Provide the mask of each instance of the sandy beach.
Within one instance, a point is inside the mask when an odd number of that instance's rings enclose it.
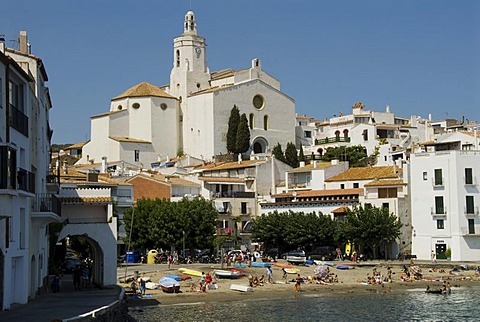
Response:
[[[236,279],[217,279],[218,288],[204,293],[199,291],[199,277],[179,282],[181,286],[179,293],[173,294],[163,292],[160,288],[153,290],[147,289],[145,297],[141,298],[127,291],[129,307],[136,307],[148,305],[171,305],[204,302],[220,302],[246,300],[283,298],[297,295],[320,294],[326,294],[379,293],[404,292],[410,289],[426,289],[427,285],[432,289],[441,289],[444,280],[449,282],[453,292],[458,287],[480,288],[480,276],[475,274],[476,266],[470,266],[468,270],[459,269],[451,273],[451,269],[460,265],[452,263],[438,263],[434,264],[424,263],[414,263],[421,271],[422,279],[405,279],[404,269],[403,265],[410,266],[408,262],[397,262],[354,263],[348,262],[335,262],[336,265],[348,265],[353,268],[346,270],[340,270],[334,266],[330,267],[330,272],[338,277],[338,283],[321,284],[308,278],[314,276],[314,270],[318,265],[302,266],[295,266],[299,271],[300,276],[304,277],[305,282],[301,284],[301,291],[298,293],[293,290],[295,274],[288,274],[287,281],[282,277],[283,273],[281,267],[272,266],[273,276],[273,283],[266,282],[261,286],[254,287],[252,292],[242,292],[230,290],[231,284],[249,285],[248,275],[260,277],[263,273],[266,277],[266,268],[255,268],[249,267],[243,268],[246,276]],[[202,265],[197,264],[193,265],[174,265],[169,269],[164,265],[159,265],[158,270],[142,274],[139,276],[148,277],[157,284],[160,278],[168,274],[179,274],[178,268],[184,267],[207,273],[214,274],[214,269],[222,269],[220,264],[213,265],[209,264]],[[391,267],[391,281],[379,284],[367,284],[367,274],[372,276],[374,269],[383,276],[387,276],[387,267]],[[130,284],[120,280],[119,284],[128,290]],[[190,291],[192,282],[195,284],[195,291]],[[133,279],[128,277],[127,282]]]

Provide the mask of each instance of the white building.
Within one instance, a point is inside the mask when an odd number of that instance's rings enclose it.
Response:
[[[145,167],[154,162],[181,154],[187,154],[203,160],[212,160],[215,155],[226,154],[226,136],[228,129],[228,122],[232,108],[236,106],[242,114],[246,114],[249,123],[251,140],[250,152],[265,153],[278,143],[284,146],[289,142],[295,142],[295,105],[294,100],[281,91],[280,82],[263,70],[259,59],[253,59],[250,67],[237,71],[226,69],[211,73],[207,67],[206,44],[205,39],[197,34],[197,24],[194,13],[189,11],[185,17],[183,34],[175,38],[173,44],[173,66],[170,76],[170,84],[160,88],[149,83],[142,83],[133,87],[112,100],[109,112],[92,117],[91,124],[91,139],[83,148],[81,160],[76,164],[96,162],[104,156],[111,160],[123,160]]]
[[[480,151],[477,144],[475,149],[461,141],[446,141],[439,143],[432,142],[421,145],[421,150],[410,156],[411,170],[411,191],[413,238],[412,251],[420,259],[429,260],[433,250],[438,259],[446,258],[446,250],[451,249],[451,261],[474,261],[480,259],[480,220],[479,215],[480,193],[478,183],[480,176]],[[474,134],[471,139],[478,140]]]
[[[18,49],[8,48],[0,41],[0,304],[3,309],[9,309],[13,303],[24,304],[35,297],[38,291],[45,290],[48,282],[49,235],[48,224],[59,221],[61,213],[60,203],[47,189],[49,165],[50,141],[52,132],[49,126],[49,111],[52,106],[48,89],[45,84],[48,79],[42,60],[31,54],[26,32],[21,31]]]

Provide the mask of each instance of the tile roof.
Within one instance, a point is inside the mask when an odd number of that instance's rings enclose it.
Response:
[[[365,184],[364,186],[366,187],[381,186],[391,186],[404,185],[408,185],[403,180],[399,179],[392,179],[390,180],[374,180]]]
[[[213,171],[223,170],[240,169],[250,167],[252,167],[258,164],[261,164],[266,163],[266,160],[245,160],[238,163],[238,161],[232,162],[225,162],[215,166],[209,168],[204,170]]]
[[[199,180],[209,182],[223,182],[228,183],[226,182],[237,183],[244,183],[245,181],[245,179],[232,177],[198,177]]]
[[[86,142],[82,142],[71,145],[65,148],[65,150],[68,150],[81,148],[90,141],[84,141]]]
[[[350,212],[350,208],[345,206],[344,206],[337,208],[331,211],[331,213],[338,214],[344,214],[342,213]]]
[[[138,143],[151,144],[151,143],[152,142],[139,139],[132,138],[126,137],[115,137],[109,136],[110,139],[120,142]]]
[[[112,98],[111,101],[129,97],[148,97],[153,96],[157,97],[172,98],[176,99],[175,97],[167,93],[159,87],[154,85],[147,82],[143,82],[128,89],[124,92],[116,97]]]
[[[349,189],[338,189],[318,190],[296,191],[296,198],[313,197],[333,196],[348,195],[363,195],[364,190],[361,188],[353,188]],[[274,197],[293,197],[292,191],[288,192],[274,195],[271,195]]]
[[[200,186],[200,184],[178,177],[174,176],[168,177],[160,173],[145,173],[143,172],[127,180],[127,182],[129,182],[134,179],[139,178],[150,180],[164,184],[172,185],[193,186]]]
[[[365,180],[382,179],[393,178],[397,178],[400,176],[393,171],[395,167],[391,166],[379,166],[377,167],[363,167],[351,168],[344,172],[329,178],[324,181],[329,182],[338,181]],[[401,171],[401,169],[397,168],[397,172]]]
[[[111,203],[113,199],[110,197],[60,197],[62,198],[58,198],[61,200],[62,204],[82,204],[86,203],[95,204],[100,204]]]
[[[317,162],[315,168],[313,162],[309,164],[301,167],[293,168],[295,169],[288,171],[291,172],[296,172],[312,170],[320,169],[324,169],[330,167],[328,166],[332,166],[332,163],[330,162]]]

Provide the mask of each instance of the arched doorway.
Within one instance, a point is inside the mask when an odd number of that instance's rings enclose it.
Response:
[[[252,145],[252,150],[254,154],[258,154],[267,152],[268,142],[265,138],[261,137],[258,137],[254,139]]]

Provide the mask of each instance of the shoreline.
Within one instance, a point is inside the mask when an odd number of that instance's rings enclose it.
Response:
[[[443,281],[451,283],[453,293],[457,289],[480,289],[480,276],[475,274],[475,270],[463,270],[449,274],[450,269],[459,265],[448,264],[440,266],[421,264],[422,280],[403,281],[403,263],[384,263],[368,264],[362,263],[358,265],[346,262],[337,264],[347,264],[355,268],[346,270],[340,270],[330,266],[330,271],[338,276],[338,282],[331,285],[326,285],[310,283],[301,283],[301,292],[293,292],[293,282],[286,284],[282,278],[281,268],[272,265],[274,284],[266,283],[262,286],[254,287],[253,292],[241,292],[230,290],[231,284],[249,285],[248,277],[244,276],[238,279],[218,279],[218,288],[214,290],[208,290],[205,294],[198,291],[189,292],[192,281],[198,286],[199,277],[194,277],[190,280],[179,282],[181,286],[180,293],[173,294],[165,293],[160,289],[146,291],[146,297],[140,298],[130,295],[126,296],[128,307],[134,311],[146,306],[197,305],[198,304],[241,301],[286,299],[307,296],[345,296],[362,294],[393,293],[401,293],[418,289],[418,291],[425,290],[428,284],[432,289],[441,289]],[[139,276],[148,277],[156,283],[163,275],[179,273],[178,268],[186,267],[212,274],[214,269],[221,269],[220,264],[199,266],[179,265],[169,270],[164,268],[155,272],[145,273]],[[374,285],[365,283],[367,274],[371,275],[374,269],[386,276],[387,267],[391,267],[392,273],[392,282]],[[318,266],[295,266],[302,277],[314,276],[313,270]],[[243,269],[246,275],[255,275],[259,277],[266,274],[266,268],[247,268]],[[292,280],[296,274],[288,274],[288,280]],[[119,285],[128,288],[128,284],[119,283]],[[438,269],[438,267],[448,267],[445,269]]]

